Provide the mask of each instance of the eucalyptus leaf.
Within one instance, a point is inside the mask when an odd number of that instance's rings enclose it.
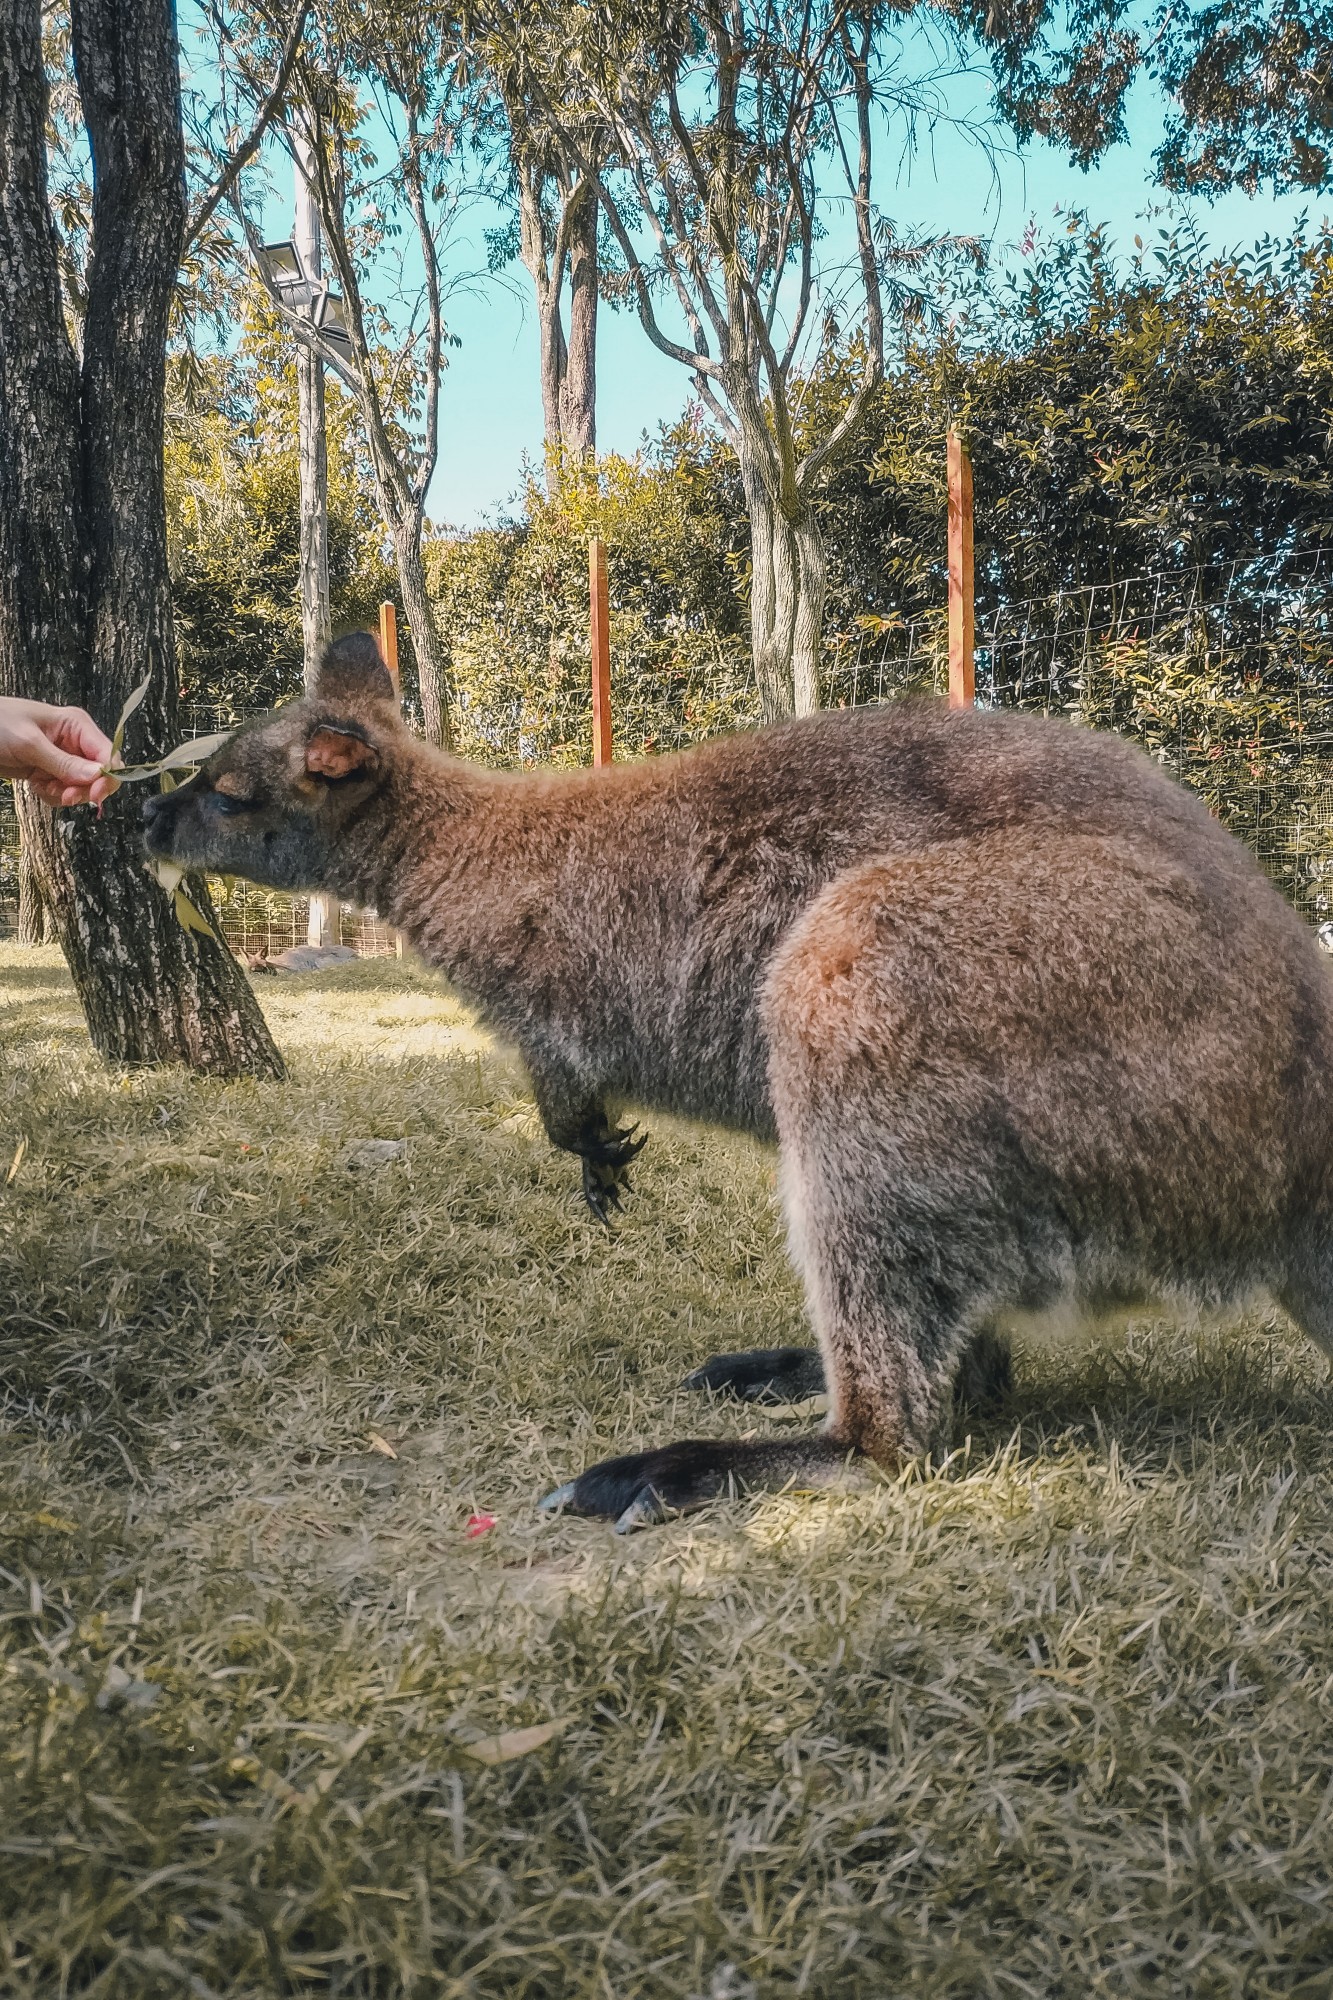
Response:
[[[228,741],[234,731],[229,730],[187,740],[177,745],[162,758],[150,764],[107,770],[120,782],[137,782],[160,776],[168,772],[201,764]]]
[[[212,937],[217,935],[215,928],[182,887],[187,871],[183,866],[165,858],[155,858],[145,864],[147,872],[154,877],[172,899],[174,912],[181,927]]]
[[[174,894],[173,903],[175,914],[182,927],[210,937],[214,936],[213,928],[182,888],[177,888]]]
[[[163,857],[149,860],[146,864],[147,872],[153,876],[168,894],[174,894],[184,878],[186,871],[183,866]]]
[[[141,705],[146,696],[152,680],[151,668],[149,673],[130,695],[122,708],[112,739],[113,759],[120,754],[127,722]]]

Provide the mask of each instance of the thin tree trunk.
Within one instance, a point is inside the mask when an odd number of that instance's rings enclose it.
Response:
[[[424,495],[412,484],[396,459],[388,435],[372,404],[363,396],[361,406],[377,500],[394,545],[395,561],[416,662],[425,736],[440,747],[453,748],[449,701],[450,680],[447,655],[426,584],[422,551],[424,524]]]
[[[596,346],[598,297],[598,204],[594,184],[585,180],[573,198],[577,205],[571,220],[568,261],[569,327],[559,399],[560,437],[566,464],[582,465],[594,460],[596,447]]]
[[[19,944],[38,945],[55,941],[54,924],[43,894],[39,874],[27,843],[20,840],[17,871],[18,898],[17,919],[17,937]]]
[[[328,569],[327,486],[327,447],[324,414],[325,394],[322,362],[303,348],[298,348],[296,357],[299,438],[300,582],[305,686],[314,687],[321,659],[331,639]]]
[[[540,170],[525,158],[518,163],[518,184],[521,257],[532,279],[536,295],[539,342],[539,374],[543,413],[545,459],[549,491],[558,484],[561,461],[561,391],[567,359],[558,293],[552,283],[541,199],[543,180]]]
[[[823,614],[826,591],[826,565],[820,531],[807,504],[793,522],[756,481],[746,481],[751,538],[751,584],[750,603],[752,654],[763,719],[769,721],[816,712],[820,705],[820,669]]]
[[[396,564],[416,660],[425,736],[432,742],[447,749],[452,747],[453,739],[449,707],[449,675],[447,657],[426,583],[422,553],[423,522],[419,509],[394,526]]]
[[[822,535],[809,503],[805,502],[795,520],[783,523],[790,545],[795,579],[791,602],[792,667],[795,714],[802,715],[817,713],[822,701],[822,636],[827,587],[827,567]]]
[[[750,619],[753,663],[764,721],[816,712],[819,707],[822,634],[827,575],[822,535],[794,461],[789,423],[776,428],[743,377],[728,384],[728,394],[737,418],[732,438],[745,496],[751,543]]]
[[[449,661],[426,584],[422,551],[424,507],[393,460],[386,440],[377,441],[375,425],[368,420],[365,427],[380,512],[392,536],[397,571],[417,666],[425,736],[441,747],[451,749],[453,740],[449,708]]]
[[[162,452],[166,330],[185,213],[177,54],[170,0],[74,0],[75,66],[94,165],[93,248],[81,385],[61,313],[54,232],[47,203],[44,140],[46,105],[38,0],[10,0],[0,15],[0,685],[13,694],[86,705],[108,726],[131,689],[151,672],[151,688],[126,744],[130,758],[175,738],[176,672],[167,578]],[[57,925],[95,1047],[115,1063],[184,1061],[215,1074],[282,1074],[282,1065],[248,984],[221,942],[181,930],[163,893],[144,875],[137,797],[126,787],[97,818],[87,809],[52,815],[21,785],[16,788],[21,831]]]
[[[586,180],[564,190],[563,252],[550,242],[541,199],[548,178],[526,158],[518,174],[521,255],[536,290],[540,374],[548,493],[555,494],[564,470],[591,462],[596,450],[596,341],[599,292],[598,237],[599,210],[594,182]],[[569,332],[566,336],[563,314],[566,286],[569,299]]]

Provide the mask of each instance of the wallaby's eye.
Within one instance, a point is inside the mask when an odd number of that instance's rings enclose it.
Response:
[[[254,810],[255,800],[237,798],[225,793],[215,791],[213,795],[218,810],[226,817]]]

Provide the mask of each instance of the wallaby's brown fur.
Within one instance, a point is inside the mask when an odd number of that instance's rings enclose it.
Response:
[[[777,1140],[792,1253],[804,1278],[831,1406],[825,1431],[785,1442],[682,1443],[591,1468],[552,1500],[634,1526],[727,1488],[819,1483],[859,1449],[888,1467],[930,1443],[954,1385],[1022,1314],[1096,1315],[1146,1301],[1199,1310],[1270,1294],[1333,1353],[1333,982],[1315,940],[1238,843],[1148,759],[1117,740],[1053,721],[907,702],[777,726],[638,765],[518,778],[475,768],[430,749],[402,728],[374,642],[361,634],[332,648],[315,693],[238,732],[193,782],[147,806],[152,852],[284,889],[319,889],[380,910],[526,1058],[549,1137],[582,1158],[589,1202],[604,1214],[637,1144],[612,1122],[620,1106],[659,1107]],[[691,1381],[748,1395],[809,1390],[822,1372],[804,1349],[714,1358]]]

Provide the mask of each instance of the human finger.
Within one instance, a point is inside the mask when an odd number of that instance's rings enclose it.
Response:
[[[111,741],[84,709],[72,707],[57,711],[58,722],[54,732],[55,739],[63,749],[93,763],[101,770],[112,761],[113,749]]]
[[[89,757],[69,751],[46,735],[40,728],[35,728],[23,741],[22,748],[33,771],[59,781],[61,785],[77,787],[83,793],[104,775],[101,765]]]

